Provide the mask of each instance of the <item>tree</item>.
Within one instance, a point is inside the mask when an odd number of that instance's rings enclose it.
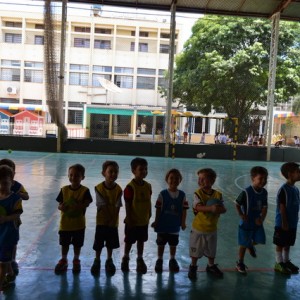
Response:
[[[240,132],[242,126],[248,126],[249,118],[252,111],[257,110],[259,105],[266,105],[269,64],[269,54],[271,31],[271,25],[270,20],[265,20],[249,18],[239,18],[212,16],[207,16],[198,20],[192,28],[192,34],[185,44],[182,53],[177,56],[174,74],[174,98],[179,98],[181,103],[189,107],[194,107],[206,115],[213,109],[226,112],[229,118],[235,117],[239,118]],[[275,99],[280,101],[298,93],[300,85],[300,26],[296,23],[281,22],[279,40]]]

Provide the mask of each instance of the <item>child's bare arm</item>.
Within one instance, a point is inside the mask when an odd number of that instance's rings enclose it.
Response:
[[[288,224],[288,222],[286,212],[286,207],[282,202],[280,205],[280,210],[282,222],[282,229],[286,231],[289,229]]]
[[[186,229],[186,219],[187,211],[185,208],[182,213],[182,214],[181,229],[184,230]]]
[[[159,217],[161,212],[161,208],[157,207],[156,210],[155,215],[155,219],[153,223],[152,222],[151,227],[155,228],[157,224],[158,220]]]
[[[29,200],[29,194],[26,192],[19,192],[19,196],[23,199],[21,200]]]
[[[20,217],[21,213],[16,213],[6,216],[0,216],[0,224],[2,224],[8,222],[14,221],[18,219]]]
[[[247,215],[243,213],[240,205],[236,204],[236,209],[238,214],[243,221],[247,221]]]

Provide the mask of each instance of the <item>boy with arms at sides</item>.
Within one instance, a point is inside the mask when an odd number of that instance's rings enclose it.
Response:
[[[98,184],[95,188],[97,212],[96,223],[97,223],[94,243],[93,248],[96,252],[96,256],[93,264],[91,268],[91,272],[93,276],[99,275],[101,265],[100,256],[105,243],[107,250],[107,259],[105,265],[106,272],[110,275],[114,275],[116,268],[113,262],[112,257],[113,248],[114,249],[120,248],[118,231],[119,215],[119,211],[122,204],[121,200],[122,194],[122,188],[115,182],[118,177],[119,169],[117,162],[113,161],[105,161],[102,166],[102,174],[106,180]]]
[[[11,191],[19,195],[22,200],[29,200],[29,194],[21,183],[15,180],[13,180],[13,183],[11,187]],[[16,261],[17,243],[16,245],[13,253],[13,257],[11,263],[14,274],[17,275],[19,274],[19,267],[17,262]],[[13,171],[14,173],[14,178],[15,176],[15,171],[16,167],[14,162],[12,160],[4,158],[6,159],[0,159],[0,166],[2,165],[6,165],[10,167]],[[19,226],[22,224],[21,219],[20,219],[16,221],[18,226],[17,225],[18,228],[17,228],[19,231]]]
[[[217,246],[217,225],[220,214],[226,213],[226,209],[223,203],[222,194],[218,191],[212,188],[217,176],[215,170],[208,168],[197,171],[199,189],[195,191],[194,195],[193,208],[195,215],[190,236],[190,248],[191,264],[189,268],[188,277],[192,280],[197,280],[197,263],[198,259],[205,255],[208,259],[208,264],[205,271],[217,277],[222,277],[223,273],[222,272],[215,263],[215,259]]]
[[[15,223],[15,222],[19,220],[20,215],[22,212],[22,200],[18,194],[11,192],[11,186],[13,185],[14,171],[10,167],[6,165],[2,165],[0,168],[0,291],[2,291],[9,286],[9,284],[15,280],[15,275],[12,268],[11,263],[13,256],[14,250],[19,239],[19,231]]]
[[[281,173],[286,179],[286,183],[283,184],[278,191],[276,200],[277,204],[276,208],[275,225],[273,240],[273,242],[276,246],[276,262],[274,268],[275,271],[284,274],[295,274],[299,273],[299,267],[294,265],[289,258],[290,247],[294,245],[296,238],[299,208],[299,191],[295,184],[296,182],[300,180],[300,175],[299,164],[292,162],[286,162],[281,167]]]
[[[240,217],[240,221],[238,234],[239,252],[239,259],[236,265],[236,270],[242,274],[246,274],[246,266],[244,263],[244,257],[247,248],[252,257],[256,257],[256,250],[254,245],[259,244],[265,244],[266,238],[263,223],[267,214],[268,204],[267,200],[268,194],[264,186],[267,184],[268,172],[264,167],[256,166],[250,170],[251,180],[252,184],[243,191],[240,194],[236,200],[236,209]]]
[[[59,240],[61,247],[61,258],[55,267],[55,273],[59,274],[67,271],[68,265],[67,255],[68,255],[70,244],[73,244],[74,249],[73,270],[72,268],[73,273],[77,273],[81,271],[80,259],[79,259],[81,248],[84,244],[85,226],[85,213],[86,209],[92,201],[92,198],[89,189],[81,184],[81,182],[85,177],[85,169],[81,164],[76,164],[69,167],[68,173],[68,177],[71,184],[66,186],[62,187],[56,201],[59,202],[58,208],[61,212],[60,226],[59,231]]]
[[[126,214],[125,221],[125,245],[124,254],[121,265],[122,272],[129,272],[129,254],[133,244],[137,241],[137,265],[136,269],[137,273],[145,274],[147,271],[147,267],[143,259],[144,244],[148,239],[148,226],[151,215],[151,199],[152,189],[150,184],[144,180],[148,173],[148,164],[146,160],[142,158],[136,158],[131,161],[131,168],[134,178],[129,182],[124,191],[124,195]]]

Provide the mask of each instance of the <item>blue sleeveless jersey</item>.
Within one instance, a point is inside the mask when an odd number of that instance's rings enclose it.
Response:
[[[160,192],[161,193],[163,200],[161,211],[157,224],[155,231],[161,233],[179,233],[182,219],[183,207],[183,202],[185,197],[185,193],[180,190],[177,198],[172,198],[169,193],[167,189]]]
[[[277,195],[277,199],[276,201],[277,203],[275,221],[275,226],[277,227],[281,227],[282,225],[282,219],[280,211],[279,195],[282,189],[284,190],[286,198],[286,212],[289,229],[296,229],[297,227],[298,222],[299,202],[300,201],[299,194],[299,189],[295,186],[291,186],[287,184],[283,184],[279,190]]]

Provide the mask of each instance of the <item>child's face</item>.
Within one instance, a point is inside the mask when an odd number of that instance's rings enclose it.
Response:
[[[105,178],[105,181],[109,183],[111,183],[115,182],[118,177],[119,170],[117,170],[119,169],[113,166],[108,166],[104,172],[102,172],[102,174]]]
[[[252,184],[254,188],[260,189],[264,187],[266,185],[267,181],[267,176],[260,174],[258,174],[252,177]]]
[[[212,186],[214,182],[214,181],[211,180],[207,175],[208,174],[203,173],[199,173],[198,176],[198,184],[200,188],[206,189],[210,189]]]
[[[5,192],[9,192],[13,183],[13,178],[9,177],[4,178],[0,179],[0,191]]]
[[[300,169],[297,169],[292,172],[289,172],[288,175],[290,176],[288,176],[289,178],[288,179],[293,182],[296,182],[300,180]]]
[[[84,178],[84,177],[80,172],[79,173],[76,169],[73,168],[69,169],[68,176],[70,182],[72,186],[79,186],[81,182]]]
[[[169,187],[172,191],[172,189],[177,189],[177,188],[181,181],[180,176],[178,176],[178,175],[174,173],[170,173],[167,179],[167,183]]]
[[[144,179],[147,176],[148,172],[148,166],[146,165],[139,165],[132,171],[135,177],[135,179],[140,180]]]

